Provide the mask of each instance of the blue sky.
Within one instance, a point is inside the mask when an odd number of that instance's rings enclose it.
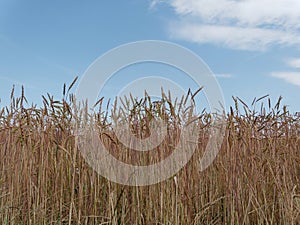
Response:
[[[296,0],[246,0],[242,1],[222,0],[167,0],[163,1],[153,0],[104,1],[94,0],[87,1],[69,0],[59,1],[29,0],[25,1],[15,0],[0,0],[0,91],[1,105],[7,104],[12,86],[16,84],[16,89],[20,92],[20,84],[25,86],[26,95],[30,102],[41,103],[41,94],[52,93],[57,99],[61,97],[63,83],[70,83],[77,75],[81,77],[90,64],[97,58],[109,50],[125,43],[143,40],[161,40],[174,42],[191,50],[200,56],[216,75],[224,94],[226,105],[232,105],[231,96],[237,96],[249,103],[255,98],[268,94],[275,101],[281,94],[284,98],[283,103],[289,106],[292,112],[300,111],[300,2]],[[128,78],[125,74],[116,76],[106,90],[108,94],[114,86],[117,90]],[[136,73],[132,78],[137,78],[142,71],[141,67],[136,69]],[[164,71],[160,66],[152,71]],[[181,76],[174,73],[175,80]],[[152,70],[147,64],[145,70]],[[182,78],[183,84],[186,79]]]

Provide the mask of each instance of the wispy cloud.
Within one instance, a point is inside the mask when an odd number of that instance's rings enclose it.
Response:
[[[198,43],[210,43],[235,49],[248,50],[260,50],[258,51],[266,50],[270,45],[277,44],[286,44],[284,45],[300,44],[300,36],[296,34],[284,32],[285,31],[267,29],[257,28],[249,28],[229,26],[213,25],[204,25],[190,24],[185,23],[181,24],[173,24],[170,31],[172,36],[178,38]]]
[[[150,9],[154,8],[155,6],[162,2],[162,0],[150,0],[150,6],[149,4]]]
[[[299,86],[300,86],[300,72],[274,72],[270,75],[276,78],[279,78],[284,80],[289,83]]]
[[[209,43],[223,45],[230,48],[252,50],[263,50],[272,45],[300,45],[300,0],[244,0],[242,1],[230,0],[169,0],[165,2],[168,2],[178,16],[178,21],[172,23],[170,28],[172,36],[179,38],[199,43]],[[156,5],[158,0],[154,0]]]
[[[27,82],[25,82],[18,80],[10,78],[13,76],[8,77],[10,76],[4,76],[0,74],[0,81],[5,81],[6,85],[8,83],[10,83],[10,88],[14,86],[13,85],[21,86],[25,86],[26,88],[38,90],[40,89],[36,86],[32,85]]]
[[[287,60],[287,64],[293,68],[300,68],[300,58],[292,58],[294,59],[289,59]]]
[[[282,79],[289,83],[299,86],[300,86],[300,71],[283,71],[279,72],[275,72],[271,73],[272,78],[273,77]],[[300,67],[300,58],[289,58],[291,59],[286,59],[285,62],[287,65],[294,69],[299,69]]]

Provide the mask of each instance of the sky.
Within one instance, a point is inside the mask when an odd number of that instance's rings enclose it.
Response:
[[[269,94],[274,104],[279,97],[283,96],[283,104],[287,105],[291,112],[300,111],[300,0],[294,0],[132,0],[123,1],[109,0],[91,0],[87,1],[69,0],[60,1],[30,0],[0,0],[0,92],[1,106],[8,104],[11,90],[14,84],[18,96],[23,84],[28,101],[38,104],[42,102],[41,96],[49,93],[59,99],[62,95],[62,88],[64,83],[70,84],[77,75],[81,79],[88,67],[100,56],[119,45],[142,40],[161,40],[175,43],[189,49],[201,57],[215,75],[223,92],[227,106],[233,105],[232,96],[237,96],[249,104],[256,98]],[[172,68],[146,63],[123,71],[113,77],[103,91],[103,95],[110,96],[129,82],[140,77],[160,74],[180,83],[184,88],[195,87],[181,74]]]

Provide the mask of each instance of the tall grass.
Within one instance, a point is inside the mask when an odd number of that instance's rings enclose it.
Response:
[[[21,96],[16,98],[11,94],[11,106],[0,109],[0,224],[167,224],[300,224],[300,115],[292,115],[285,106],[280,106],[281,97],[273,107],[267,97],[256,99],[249,106],[239,98],[234,98],[235,105],[226,116],[227,124],[225,137],[218,157],[208,169],[200,173],[197,166],[208,141],[208,129],[211,124],[212,115],[204,111],[195,121],[201,127],[196,151],[191,160],[176,176],[158,184],[142,187],[131,187],[113,183],[98,175],[85,161],[78,150],[75,135],[75,120],[80,118],[73,106],[75,100],[64,85],[63,100],[54,100],[51,95],[43,96],[43,107],[25,107],[26,99],[23,91]],[[111,129],[112,115],[117,112],[110,112],[101,98],[97,104],[99,110],[92,115],[99,128],[99,137],[113,156],[128,163],[141,165],[154,163],[164,158],[172,152],[183,122],[178,112],[186,100],[194,96],[189,92],[185,98],[172,101],[170,96],[163,94],[161,101],[155,102],[148,96],[138,101],[132,98],[125,99],[120,104],[125,108],[131,105],[129,114],[119,118],[129,121],[136,136],[143,138],[149,136],[149,123],[152,118],[159,117],[167,121],[167,135],[162,144],[152,151],[141,155],[128,149],[119,143]]]

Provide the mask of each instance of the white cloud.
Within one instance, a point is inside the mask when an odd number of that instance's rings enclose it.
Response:
[[[287,64],[292,67],[295,68],[300,68],[300,58],[295,58],[287,60]]]
[[[264,50],[271,45],[276,44],[292,45],[293,44],[300,44],[300,36],[293,33],[289,33],[279,30],[256,28],[249,27],[249,28],[236,27],[232,26],[212,25],[201,25],[189,24],[183,23],[185,24],[177,24],[172,26],[171,31],[171,36],[198,43],[210,43],[225,46],[233,49],[254,50]]]
[[[273,72],[271,75],[276,78],[279,78],[285,80],[287,82],[295,85],[300,86],[300,72]]]
[[[212,22],[221,23],[234,22],[239,25],[254,26],[270,24],[271,25],[276,25],[288,27],[292,26],[299,27],[300,11],[300,1],[296,0],[244,0],[240,1],[236,0],[171,0],[170,3],[177,13],[183,15],[189,14],[201,18],[205,22]]]
[[[230,48],[240,49],[255,50],[264,49],[273,44],[284,45],[300,45],[300,0],[168,0],[167,2],[173,7],[175,12],[178,16],[178,22],[171,24],[171,31],[173,36],[179,38],[200,43],[209,43],[225,45]]]

